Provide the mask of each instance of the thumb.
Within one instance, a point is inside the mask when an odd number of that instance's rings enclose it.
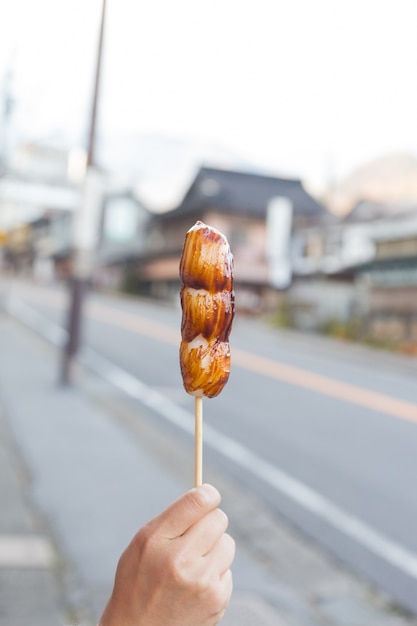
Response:
[[[218,491],[212,485],[204,484],[188,491],[150,522],[149,525],[156,530],[159,536],[166,539],[173,539],[182,535],[193,525],[206,515],[210,511],[218,507],[220,503],[221,497]]]

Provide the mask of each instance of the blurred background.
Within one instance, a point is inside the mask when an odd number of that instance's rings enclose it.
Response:
[[[162,458],[174,458],[179,434],[170,431],[179,410],[187,423],[193,410],[180,382],[177,355],[180,318],[178,264],[186,231],[199,219],[221,230],[229,240],[235,260],[236,323],[232,337],[235,364],[229,386],[208,410],[208,450],[219,483],[232,475],[248,507],[245,492],[256,492],[274,524],[289,523],[328,555],[389,597],[389,606],[379,603],[378,624],[411,623],[416,612],[417,546],[417,504],[415,496],[417,397],[416,384],[417,318],[417,83],[415,79],[417,4],[412,0],[291,1],[214,0],[90,1],[15,0],[3,9],[0,24],[0,275],[5,337],[12,342],[11,322],[22,353],[11,343],[1,354],[3,378],[0,396],[29,470],[36,475],[37,459],[25,448],[28,428],[12,426],[20,389],[9,362],[13,353],[30,363],[32,349],[27,326],[54,346],[50,375],[68,387],[81,385],[78,367],[85,367],[127,397],[115,401],[110,392],[89,383],[88,397],[111,412],[128,402],[129,412],[155,415],[171,424]],[[295,578],[269,554],[269,567],[310,605],[312,596],[326,599],[310,623],[375,623],[363,595],[360,605],[354,583],[337,586],[337,609],[323,590],[312,594],[319,565],[309,581],[299,585],[306,564],[290,551]],[[296,625],[294,605],[267,585],[244,579],[239,588],[253,590],[283,612]],[[264,563],[267,554],[237,522],[237,532],[250,537],[248,548]],[[116,422],[134,439],[131,429],[147,429],[140,418]],[[158,409],[144,392],[145,387],[162,395],[166,409]],[[47,496],[37,503],[54,525],[58,514],[46,506]],[[88,580],[106,593],[113,571],[109,564],[106,581]],[[119,516],[109,524],[109,534],[128,512],[119,503]],[[75,563],[89,558],[67,549]],[[189,426],[177,426],[187,440]],[[57,537],[68,532],[57,523]]]
[[[100,257],[93,277],[97,286],[115,286],[165,296],[178,287],[175,268],[158,269],[157,255],[165,257],[169,248],[177,258],[185,230],[198,216],[224,228],[235,248],[237,297],[252,312],[276,310],[280,323],[388,344],[413,352],[417,331],[413,308],[417,150],[415,117],[417,89],[413,76],[416,47],[412,31],[416,8],[413,1],[389,2],[318,3],[294,2],[286,5],[264,0],[260,4],[225,2],[211,4],[153,2],[136,5],[124,0],[116,5],[108,2],[95,132],[95,167],[100,173],[101,217],[97,217],[95,246]],[[101,2],[75,2],[67,6],[45,1],[33,2],[16,1],[3,15],[0,56],[1,138],[0,223],[4,269],[60,278],[69,271],[73,217],[80,202],[88,145],[101,10]],[[271,218],[274,198],[286,198],[291,216],[282,225]],[[276,279],[274,267],[283,256],[288,268]],[[269,236],[274,229],[282,234],[280,242]],[[394,286],[398,299],[390,298]]]

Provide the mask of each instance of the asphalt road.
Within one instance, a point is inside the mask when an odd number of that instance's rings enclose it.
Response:
[[[276,330],[254,321],[237,316],[231,336],[232,372],[229,383],[218,398],[204,401],[206,455],[245,484],[252,486],[268,504],[354,569],[367,576],[412,610],[417,611],[417,503],[415,481],[417,473],[417,364],[412,360],[367,349]],[[178,362],[180,309],[143,300],[94,295],[87,298],[83,328],[84,361],[104,375],[109,381],[148,406],[180,431],[189,429],[185,416],[193,413],[193,399],[183,392]],[[54,326],[65,326],[67,291],[15,285],[11,302],[23,312],[22,303],[28,305],[26,315],[39,313],[52,323],[45,325],[45,333],[52,333],[52,339],[59,342],[62,338]]]

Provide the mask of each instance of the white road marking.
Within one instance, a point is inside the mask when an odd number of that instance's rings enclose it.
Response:
[[[48,568],[52,566],[54,559],[54,553],[50,542],[45,538],[38,536],[12,535],[1,534],[0,537],[0,568],[12,567],[43,568]]]
[[[246,447],[206,424],[204,428],[204,443],[258,478],[271,487],[352,539],[373,553],[410,576],[417,580],[417,555],[397,544],[354,516],[344,511],[313,489],[253,453]],[[166,397],[149,387],[126,371],[116,366],[93,351],[89,349],[83,353],[82,362],[114,386],[154,411],[189,434],[194,435],[194,414],[178,406]]]
[[[23,301],[12,295],[6,299],[4,307],[7,312],[26,325],[34,330],[52,344],[58,347],[62,347],[68,335],[67,331],[58,325],[54,323],[41,313]]]
[[[377,556],[409,576],[417,580],[417,555],[382,534],[356,517],[346,512],[316,491],[253,453],[246,447],[221,433],[209,425],[205,425],[204,438],[205,444],[257,477],[276,491],[282,494],[345,535],[349,537]],[[85,349],[79,357],[80,361],[118,389],[142,403],[190,435],[194,435],[194,414],[180,407],[126,371],[112,363],[91,349]],[[44,316],[28,305],[17,300],[13,300],[6,304],[7,310],[56,345],[61,345],[67,334],[64,330],[48,321]],[[52,330],[47,330],[48,324]]]

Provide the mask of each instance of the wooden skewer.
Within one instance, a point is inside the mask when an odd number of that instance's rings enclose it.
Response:
[[[196,396],[195,399],[195,487],[202,485],[202,472],[203,440],[203,405],[202,407],[203,400],[203,396]]]

